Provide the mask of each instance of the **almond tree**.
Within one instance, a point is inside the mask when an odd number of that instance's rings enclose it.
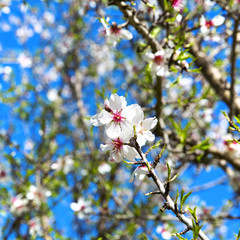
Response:
[[[193,1],[175,0],[142,0],[136,1],[108,0],[75,0],[17,1],[5,0],[0,2],[1,40],[1,116],[1,161],[0,166],[1,200],[1,239],[204,239],[239,239],[240,147],[239,137],[240,109],[239,89],[240,4],[238,0],[224,1],[197,0]],[[208,205],[210,197],[214,204]]]

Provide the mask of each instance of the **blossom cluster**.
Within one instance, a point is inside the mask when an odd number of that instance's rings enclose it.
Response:
[[[111,95],[109,101],[107,98],[105,101],[105,106],[103,110],[99,113],[93,116],[90,120],[91,124],[95,126],[105,126],[105,132],[107,137],[106,144],[101,144],[100,148],[104,151],[110,151],[110,161],[119,162],[124,159],[132,161],[136,158],[140,158],[139,154],[135,148],[130,144],[130,141],[134,136],[137,144],[141,147],[145,145],[146,141],[152,141],[156,138],[150,130],[154,128],[157,124],[157,120],[155,117],[144,119],[144,114],[142,109],[138,104],[134,104],[127,106],[127,103],[125,97],[119,96],[116,93]]]
[[[32,184],[29,188],[28,193],[27,191],[26,196],[24,196],[21,194],[16,195],[16,196],[11,199],[11,206],[10,210],[12,213],[13,214],[19,216],[29,211],[30,211],[30,209],[34,207],[34,208],[38,209],[42,203],[46,201],[46,198],[50,196],[51,194],[51,192],[43,188],[39,188],[33,185]]]

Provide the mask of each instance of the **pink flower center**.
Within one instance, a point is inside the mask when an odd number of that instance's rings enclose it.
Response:
[[[118,24],[112,24],[111,28],[110,26],[110,31],[111,33],[116,35],[120,33],[121,29],[116,25]]]
[[[179,6],[180,2],[179,0],[172,0],[172,7],[178,7]]]
[[[123,144],[123,143],[119,138],[115,140],[113,140],[113,144],[115,149],[120,150],[122,148]]]
[[[34,228],[36,226],[36,222],[35,221],[31,221],[29,224],[29,225],[30,228]]]
[[[117,114],[116,112],[113,116],[113,121],[117,123],[121,122],[123,118],[119,112]]]
[[[162,65],[161,64],[163,60],[163,57],[160,55],[158,55],[154,57],[153,62],[158,65]]]
[[[3,178],[7,176],[6,172],[2,170],[0,172],[0,178]]]
[[[211,20],[206,20],[205,22],[205,26],[208,28],[212,27],[213,25],[214,27],[213,21]]]
[[[86,207],[87,206],[82,205],[84,206],[81,206],[80,211],[84,211]]]

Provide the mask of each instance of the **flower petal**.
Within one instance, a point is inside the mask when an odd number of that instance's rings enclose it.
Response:
[[[212,21],[214,25],[215,26],[219,26],[223,24],[225,20],[225,18],[223,16],[219,15],[215,16],[212,20]]]
[[[112,94],[110,97],[109,101],[109,105],[112,110],[116,110],[117,112],[126,107],[127,103],[125,97],[121,96],[119,96],[115,93],[116,94]]]
[[[73,202],[70,204],[70,208],[75,212],[76,212],[80,211],[81,207],[78,203]]]
[[[120,36],[122,39],[131,40],[133,37],[132,33],[129,31],[125,29],[121,29],[119,35],[120,33]]]
[[[143,127],[143,129],[147,129],[148,130],[152,129],[156,126],[157,122],[157,118],[155,117],[151,117],[153,118],[148,118],[144,120],[142,125]]]
[[[105,131],[107,136],[112,139],[119,137],[121,134],[121,129],[119,124],[117,123],[112,122],[111,124],[107,125],[106,126]]]

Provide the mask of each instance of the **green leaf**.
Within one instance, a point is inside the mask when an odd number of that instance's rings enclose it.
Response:
[[[196,215],[196,211],[197,207],[196,206],[193,210],[190,208],[188,208],[189,211],[193,217],[196,223],[198,223],[198,220]]]
[[[197,73],[201,73],[201,68],[198,68],[194,69],[188,69],[188,72]]]
[[[184,190],[181,191],[180,204],[180,211],[182,211],[182,209],[183,205],[192,192],[191,190],[189,193],[188,193],[184,195],[182,194],[184,194]]]
[[[151,31],[150,35],[154,38],[160,33],[161,29],[160,27],[156,27]]]
[[[208,138],[206,139],[202,142],[194,146],[189,150],[191,151],[195,151],[197,149],[203,150],[207,150],[211,145],[212,147],[212,143],[209,143],[210,139],[211,138]]]
[[[193,234],[193,239],[196,240],[198,239],[199,232],[202,227],[203,226],[199,226],[195,223],[193,219],[192,220]]]
[[[179,192],[177,188],[177,191],[176,196],[174,204],[177,205],[178,198],[179,196]]]
[[[168,181],[170,181],[171,175],[171,169],[168,163],[167,162],[168,175]]]
[[[156,142],[153,146],[149,148],[145,154],[147,155],[148,153],[154,149],[155,149],[159,147],[162,140],[161,138],[160,140]]]
[[[178,237],[178,239],[183,240],[187,240],[189,239],[184,238],[178,234],[176,234],[176,237]]]

